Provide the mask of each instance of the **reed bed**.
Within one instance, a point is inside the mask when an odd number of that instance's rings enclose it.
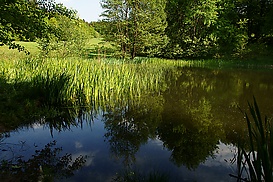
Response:
[[[16,85],[27,83],[30,95],[39,97],[42,102],[51,105],[80,105],[85,106],[90,105],[98,107],[105,106],[110,106],[115,107],[115,105],[129,99],[136,99],[142,95],[147,93],[161,90],[166,76],[165,72],[176,67],[185,66],[187,63],[179,61],[170,61],[159,59],[150,59],[142,61],[138,63],[133,63],[125,61],[111,59],[99,60],[75,59],[71,58],[69,59],[56,59],[34,60],[1,61],[0,64],[0,74],[9,84]]]

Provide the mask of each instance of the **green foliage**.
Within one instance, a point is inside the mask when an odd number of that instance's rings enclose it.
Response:
[[[248,20],[247,25],[247,34],[249,38],[249,42],[252,43],[256,43],[262,41],[265,37],[265,36],[269,35],[272,30],[272,21],[270,22],[272,18],[272,14],[273,2],[270,0],[255,0],[247,1],[243,0],[245,1],[239,1],[240,9],[241,10],[240,15],[241,19],[245,19],[244,18]]]
[[[218,57],[224,54],[229,54],[236,53],[244,49],[247,42],[247,38],[245,30],[245,24],[238,17],[236,10],[236,5],[231,1],[221,1],[217,0],[209,1],[200,0],[196,1],[189,0],[185,1],[171,0],[173,1],[168,1],[166,10],[167,14],[168,28],[167,26],[166,32],[170,39],[170,42],[166,51],[166,56],[175,58],[188,57],[210,57],[214,56]]]
[[[43,38],[38,41],[41,51],[42,55],[48,57],[58,57],[79,56],[86,55],[86,46],[89,40],[94,37],[95,33],[94,29],[87,23],[82,20],[70,18],[66,16],[60,15],[54,15],[56,16],[47,21],[49,26],[54,31],[46,36],[48,37]]]
[[[44,20],[47,16],[47,13],[36,4],[32,1],[18,0],[4,0],[0,2],[0,45],[7,45],[13,49],[17,49],[22,52],[24,49],[21,45],[11,42],[17,37],[22,40],[26,40],[30,41],[34,40],[38,37],[44,37],[47,30],[47,26]]]
[[[154,0],[150,1],[144,0],[102,0],[102,7],[105,11],[102,15],[106,23],[104,23],[105,31],[104,35],[107,41],[115,42],[120,49],[122,57],[127,57],[128,54],[133,58],[138,55],[144,55],[149,56],[160,55],[161,50],[165,45],[167,41],[167,37],[165,36],[164,31],[167,25],[166,21],[165,6],[165,0]]]
[[[49,25],[50,19],[54,17],[58,18],[61,16],[65,17],[70,20],[71,19],[75,19],[78,13],[74,10],[70,10],[61,4],[56,4],[54,0],[18,0],[7,1],[7,0],[0,1],[0,45],[8,45],[12,49],[17,49],[24,52],[24,47],[17,43],[13,42],[14,40],[33,41],[40,39],[52,39],[52,33],[57,36],[59,32],[57,28]],[[74,30],[77,31],[81,28],[83,23],[79,23],[80,28]],[[64,19],[63,19],[59,21],[70,22]],[[75,22],[71,22],[70,24],[75,24]],[[27,53],[29,51],[25,51]]]
[[[92,22],[90,23],[92,27],[93,26],[95,31],[98,32],[97,38],[98,37],[100,37],[100,35],[105,35],[105,33],[106,27],[105,29],[107,22],[103,21],[98,21],[96,22]]]
[[[227,0],[228,1],[223,1],[219,3],[219,17],[214,31],[217,37],[217,45],[215,53],[218,54],[215,56],[228,56],[226,57],[236,56],[238,57],[242,55],[246,52],[246,48],[248,41],[247,30],[246,25],[247,27],[247,19],[243,18],[239,16],[237,8],[240,7],[238,3],[233,1]]]
[[[213,31],[217,22],[218,16],[218,11],[219,7],[217,6],[218,0],[207,1],[203,0],[194,1],[190,0],[182,1],[176,0],[172,0],[167,2],[167,7],[166,7],[168,26],[166,32],[170,39],[170,43],[167,51],[171,51],[169,53],[171,57],[193,57],[206,56],[211,54],[211,49],[216,46],[217,37]]]
[[[86,44],[87,40],[91,37],[98,37],[101,35],[118,50],[113,55],[124,58],[129,57],[133,58],[137,56],[153,56],[173,58],[208,58],[235,57],[243,58],[259,54],[264,55],[263,49],[256,49],[255,46],[260,46],[266,49],[271,49],[273,45],[273,28],[272,24],[273,10],[273,5],[272,1],[260,0],[209,0],[172,0],[168,1],[164,0],[101,0],[102,7],[105,11],[101,14],[104,18],[103,21],[88,23],[78,19],[76,10],[70,9],[61,4],[57,4],[54,0],[1,0],[0,5],[0,46],[5,45],[12,49],[16,49],[29,53],[23,46],[13,41],[15,40],[28,41],[35,41],[39,40],[41,49],[44,56],[54,57],[78,56],[87,55]],[[108,47],[104,47],[103,52],[109,52]],[[98,46],[96,52],[101,48]],[[116,49],[112,49],[110,54]]]
[[[272,1],[265,1],[251,0],[253,1],[227,0],[222,1],[216,0],[209,1],[201,0],[187,0],[183,1],[175,0],[167,1],[166,9],[168,26],[166,30],[166,33],[170,39],[170,41],[165,52],[165,56],[173,58],[189,57],[193,58],[200,57],[217,57],[229,56],[242,57],[246,55],[251,51],[248,46],[253,43],[267,43],[267,45],[272,44],[272,23],[270,23],[272,18]]]

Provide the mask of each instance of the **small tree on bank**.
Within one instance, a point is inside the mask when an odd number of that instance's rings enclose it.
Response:
[[[102,0],[101,4],[104,11],[102,15],[104,17],[103,21],[107,22],[105,29],[105,40],[113,42],[120,47],[122,57],[130,56],[132,59],[138,55],[152,56],[156,55],[160,55],[162,48],[166,45],[167,41],[167,37],[164,33],[166,26],[167,27],[165,10],[166,0]]]

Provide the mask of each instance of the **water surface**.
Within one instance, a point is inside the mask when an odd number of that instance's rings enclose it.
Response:
[[[71,154],[72,159],[68,162],[67,166],[80,157],[84,156],[84,163],[77,163],[80,169],[72,168],[67,169],[71,174],[64,173],[56,174],[52,171],[48,172],[55,181],[113,181],[130,176],[141,179],[148,178],[150,174],[163,175],[170,181],[237,181],[228,174],[236,174],[236,166],[233,159],[236,154],[236,144],[238,140],[247,140],[245,120],[242,111],[248,111],[248,101],[252,103],[254,95],[259,105],[262,113],[272,117],[273,70],[233,69],[179,68],[174,75],[167,75],[167,79],[164,83],[164,89],[144,95],[133,100],[125,100],[126,104],[114,107],[102,106],[88,110],[77,115],[64,113],[62,117],[58,117],[48,121],[45,117],[29,125],[23,125],[14,130],[2,133],[0,145],[1,149],[0,160],[14,160],[13,168],[21,169],[23,165],[17,160],[26,161],[33,158],[25,168],[34,168],[38,166],[45,172],[47,168],[45,164],[49,164],[58,168],[60,164],[56,161],[67,154]],[[40,152],[47,144],[56,141],[51,147],[59,149],[56,155],[46,156],[50,153],[55,154],[53,150],[47,150],[47,154]],[[19,176],[32,176],[27,174],[20,174]],[[6,165],[2,165],[3,170]]]

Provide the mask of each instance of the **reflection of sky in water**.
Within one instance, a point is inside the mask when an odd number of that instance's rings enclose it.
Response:
[[[1,145],[1,149],[6,148],[12,149],[12,153],[6,152],[2,152],[0,156],[2,160],[3,157],[12,156],[12,154],[25,156],[25,158],[29,157],[34,154],[35,150],[43,148],[49,142],[54,140],[58,141],[56,147],[63,147],[63,154],[68,153],[72,154],[73,159],[81,155],[86,155],[88,156],[86,164],[81,170],[76,172],[72,178],[62,180],[67,182],[78,181],[112,181],[116,174],[121,172],[125,169],[121,159],[115,158],[109,151],[109,144],[105,141],[104,134],[104,124],[100,122],[101,118],[95,119],[91,127],[86,124],[82,127],[72,127],[70,131],[61,132],[53,131],[53,138],[51,135],[49,128],[34,124],[32,129],[25,129],[11,133],[10,137],[5,139]],[[143,145],[136,154],[136,161],[134,167],[134,169],[146,172],[162,172],[171,176],[171,181],[200,181],[204,182],[209,181],[236,181],[229,177],[230,172],[234,174],[235,168],[230,162],[226,162],[233,158],[235,151],[235,147],[227,146],[222,143],[219,144],[219,149],[215,153],[213,160],[210,156],[207,161],[199,166],[196,170],[190,171],[185,167],[176,167],[169,159],[172,152],[163,147],[163,143],[158,139],[149,140],[147,144]],[[22,147],[22,141],[25,145]],[[12,144],[19,144],[17,145],[10,145]]]

